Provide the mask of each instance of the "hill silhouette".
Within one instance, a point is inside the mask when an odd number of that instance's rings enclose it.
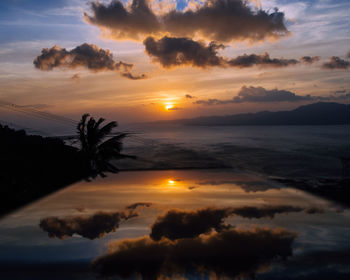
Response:
[[[201,117],[189,119],[181,119],[170,121],[162,121],[156,123],[169,123],[189,125],[214,126],[219,125],[335,125],[350,124],[350,105],[327,102],[321,102],[299,107],[297,109],[289,111],[280,111],[276,112],[264,111],[256,113],[237,114],[233,115]]]
[[[64,144],[63,140],[56,138],[44,137],[36,135],[27,135],[24,130],[15,130],[8,127],[0,125],[0,207],[0,216],[7,212],[79,180],[83,178],[87,171],[83,169],[84,163],[78,153],[78,149]]]

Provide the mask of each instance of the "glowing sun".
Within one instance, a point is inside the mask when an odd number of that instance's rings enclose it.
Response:
[[[168,110],[172,109],[174,106],[171,104],[166,104],[165,109]]]

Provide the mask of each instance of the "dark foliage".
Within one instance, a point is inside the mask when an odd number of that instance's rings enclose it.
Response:
[[[114,159],[118,159],[128,157],[120,153],[122,146],[122,140],[128,135],[124,133],[117,133],[105,140],[105,137],[111,133],[112,129],[116,126],[116,122],[111,122],[101,128],[98,126],[105,120],[100,118],[97,122],[92,118],[86,123],[87,114],[82,117],[82,121],[78,125],[79,139],[81,143],[81,149],[67,145],[61,139],[57,138],[44,137],[35,135],[27,135],[24,130],[15,131],[7,126],[0,125],[0,215],[12,210],[70,184],[85,178],[94,178],[98,175],[105,176],[104,172],[117,172],[118,170],[110,161]]]
[[[112,134],[113,129],[117,126],[117,122],[113,121],[108,123],[102,127],[99,126],[106,120],[101,118],[96,121],[92,116],[88,121],[89,114],[84,114],[77,126],[77,130],[79,138],[80,146],[79,154],[82,158],[84,162],[84,168],[88,171],[89,177],[94,178],[99,175],[102,177],[106,176],[104,172],[118,173],[118,168],[110,161],[125,158],[136,158],[132,156],[121,154],[123,144],[122,143],[123,139],[128,136],[128,133],[117,132]]]
[[[82,178],[84,174],[82,167],[82,161],[76,148],[66,145],[61,139],[55,138],[49,138],[31,135],[27,135],[24,130],[16,131],[6,126],[0,126],[0,180],[1,184],[0,191],[1,202],[0,211],[0,215],[12,209],[14,209],[22,205],[60,188],[76,181]]]

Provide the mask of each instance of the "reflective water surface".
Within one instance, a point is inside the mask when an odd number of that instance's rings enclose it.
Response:
[[[164,171],[124,172],[91,182],[82,182],[71,186],[11,214],[0,221],[0,279],[118,279],[122,278],[139,279],[179,278],[196,279],[350,279],[350,211],[334,203],[311,195],[301,191],[266,181],[255,175],[236,173],[230,170],[203,170],[199,171]]]

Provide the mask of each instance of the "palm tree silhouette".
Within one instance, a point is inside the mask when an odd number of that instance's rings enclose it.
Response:
[[[102,177],[106,177],[105,172],[117,173],[119,171],[117,167],[111,163],[111,160],[116,160],[124,158],[137,158],[134,156],[120,154],[123,147],[122,140],[130,134],[128,133],[120,132],[112,133],[113,129],[119,125],[114,121],[108,123],[100,128],[100,125],[106,120],[100,117],[97,121],[91,116],[88,121],[89,114],[84,114],[77,126],[77,130],[80,144],[80,153],[86,166],[85,167],[88,173],[88,176],[94,178],[99,175]]]

